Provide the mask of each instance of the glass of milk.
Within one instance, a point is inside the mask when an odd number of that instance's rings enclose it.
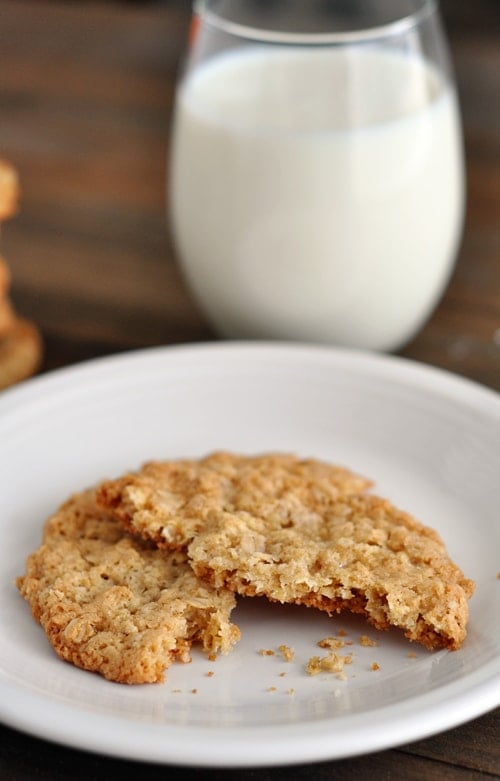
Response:
[[[196,299],[221,337],[297,340],[392,352],[408,342],[425,323],[442,295],[453,269],[463,224],[464,166],[457,98],[439,12],[434,0],[201,0],[195,3],[187,62],[177,88],[169,177],[169,205],[173,236],[181,268]]]

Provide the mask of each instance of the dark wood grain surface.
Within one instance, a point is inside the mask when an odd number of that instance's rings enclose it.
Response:
[[[171,110],[177,69],[184,46],[189,17],[189,3],[61,2],[0,0],[0,155],[17,165],[24,193],[18,217],[2,227],[1,250],[12,270],[12,297],[19,311],[41,327],[45,344],[43,372],[89,358],[144,346],[216,339],[187,291],[177,268],[167,228],[165,183]],[[464,375],[497,391],[500,387],[500,7],[499,0],[447,0],[442,6],[453,54],[463,113],[468,175],[468,198],[466,228],[455,273],[438,308],[423,330],[402,352],[404,356]],[[292,768],[211,771],[138,765],[69,750],[0,726],[0,778],[10,781],[127,778],[146,773],[149,779],[169,778],[308,779],[475,779],[500,776],[500,711],[492,712],[463,726],[412,745],[357,759]]]

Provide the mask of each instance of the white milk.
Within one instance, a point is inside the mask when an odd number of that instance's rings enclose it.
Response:
[[[422,60],[381,49],[274,51],[253,47],[241,53],[221,55],[192,73],[178,92],[172,163],[171,214],[181,265],[196,296],[220,334],[231,337],[300,339],[386,350],[394,349],[410,339],[429,315],[448,281],[460,236],[463,206],[461,143],[455,95]],[[295,87],[293,100],[281,86],[290,79]]]

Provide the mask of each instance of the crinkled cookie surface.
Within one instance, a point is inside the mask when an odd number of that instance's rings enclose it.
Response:
[[[396,508],[387,500],[368,494],[340,498],[322,515],[296,518],[290,521],[264,518],[250,512],[226,512],[212,517],[211,522],[189,545],[188,554],[191,565],[196,573],[218,587],[225,587],[247,596],[264,595],[272,601],[303,604],[333,613],[345,610],[364,614],[377,629],[400,627],[409,639],[417,641],[430,649],[438,647],[458,648],[465,638],[468,615],[468,600],[473,591],[473,584],[450,559],[438,534]]]
[[[197,578],[187,562],[185,553],[161,551],[128,534],[118,522],[96,505],[94,489],[72,496],[46,523],[42,545],[27,560],[25,574],[17,580],[18,589],[30,605],[34,617],[42,625],[50,642],[59,656],[81,668],[99,673],[109,680],[126,683],[141,683],[163,681],[165,671],[174,660],[189,661],[191,644],[198,643],[209,653],[228,652],[239,637],[239,631],[229,618],[235,603],[234,595],[227,589],[217,590]]]
[[[332,613],[346,610],[363,614],[378,629],[396,627],[427,648],[459,649],[466,635],[468,603],[475,586],[450,558],[438,533],[371,492],[369,481],[341,467],[285,454],[249,456],[217,452],[198,460],[155,462],[71,497],[46,523],[42,546],[27,559],[26,572],[16,583],[57,653],[65,660],[118,682],[137,683],[160,681],[173,660],[189,661],[191,644],[198,643],[209,653],[228,652],[239,638],[239,631],[229,618],[237,597],[264,596],[274,602],[302,604]]]
[[[131,531],[154,541],[157,545],[169,548],[183,548],[203,529],[211,516],[220,512],[247,513],[272,521],[276,518],[281,521],[317,518],[340,497],[363,491],[371,485],[370,481],[342,467],[328,464],[312,459],[300,459],[292,454],[270,454],[247,456],[225,452],[215,452],[199,460],[187,460],[147,463],[139,471],[102,483],[98,493],[98,501]]]

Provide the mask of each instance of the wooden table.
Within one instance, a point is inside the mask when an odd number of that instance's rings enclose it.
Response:
[[[20,313],[38,322],[46,342],[42,372],[97,356],[144,346],[216,339],[184,286],[174,260],[165,220],[165,164],[176,70],[184,45],[189,17],[189,3],[62,3],[41,1],[1,0],[0,5],[0,154],[15,163],[24,189],[20,215],[2,229],[2,251],[13,273],[12,297]],[[500,391],[500,6],[496,0],[450,0],[442,5],[454,56],[463,111],[468,168],[468,202],[466,230],[455,274],[437,311],[415,340],[401,352],[404,356],[450,370]],[[0,728],[0,776],[8,781],[128,778],[147,772],[149,779],[213,778],[264,779],[306,778],[463,779],[500,776],[500,714],[498,710],[461,727],[421,742],[370,756],[311,766],[240,771],[211,771],[148,767],[86,754],[52,745],[4,727]]]

